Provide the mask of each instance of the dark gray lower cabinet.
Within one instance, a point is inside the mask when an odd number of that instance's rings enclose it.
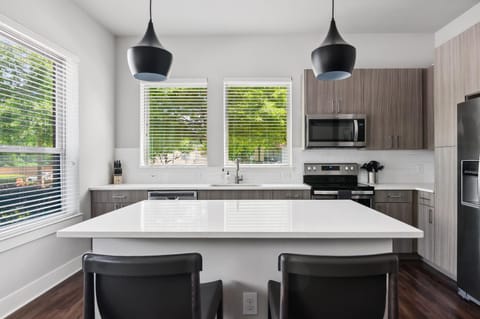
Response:
[[[264,199],[262,200],[274,199],[297,200],[305,200],[310,199],[310,190],[206,190],[204,191],[198,191],[198,199],[201,200],[257,200]]]
[[[276,199],[295,200],[310,199],[310,190],[201,190],[196,192],[198,200],[263,200]],[[91,201],[92,217],[98,216],[105,213],[121,208],[148,198],[148,190],[111,191],[95,190],[91,192]]]
[[[375,209],[391,217],[413,226],[415,225],[414,220],[413,191],[375,191]],[[412,239],[395,239],[393,242],[393,252],[398,253],[413,253],[415,250],[415,241]]]
[[[96,190],[90,192],[91,196],[91,202],[92,218],[108,212],[118,209],[143,200],[146,200],[148,196],[148,192],[143,190],[133,190],[111,191]]]

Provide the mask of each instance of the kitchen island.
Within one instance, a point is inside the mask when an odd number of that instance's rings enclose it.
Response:
[[[242,318],[242,292],[258,292],[258,315],[249,318],[266,318],[266,288],[268,279],[280,280],[277,263],[279,253],[291,253],[329,255],[365,255],[392,252],[392,238],[422,238],[422,231],[349,200],[328,200],[320,201],[298,200],[208,200],[204,201],[143,201],[69,227],[58,232],[58,237],[79,238],[92,238],[92,248],[94,253],[118,255],[142,255],[199,252],[203,257],[202,281],[222,279],[224,283],[224,303],[225,319]]]

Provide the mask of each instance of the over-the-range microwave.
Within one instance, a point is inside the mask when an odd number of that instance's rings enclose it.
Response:
[[[306,115],[305,124],[305,147],[309,149],[314,148],[341,148],[345,147],[354,148],[366,147],[366,126],[367,118],[365,114],[319,114],[317,115]]]

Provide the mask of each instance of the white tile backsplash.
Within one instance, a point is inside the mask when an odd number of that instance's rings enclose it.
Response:
[[[293,167],[261,168],[253,168],[241,167],[241,173],[244,177],[243,183],[302,183],[303,163],[308,162],[323,162],[327,163],[334,162],[352,162],[361,164],[372,160],[376,160],[383,164],[386,168],[378,174],[378,183],[434,183],[434,153],[430,151],[378,151],[343,149],[333,149],[311,150],[293,149]],[[139,168],[139,148],[116,148],[114,158],[122,161],[124,183],[223,183],[222,167],[189,167],[185,168],[177,167],[147,168]],[[367,178],[366,172],[362,170],[360,176],[360,182],[366,182]]]

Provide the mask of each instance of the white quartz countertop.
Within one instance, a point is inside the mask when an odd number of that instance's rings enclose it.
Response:
[[[89,188],[89,190],[159,190],[310,190],[311,186],[304,184],[250,184],[247,183],[243,184],[123,184],[113,185],[115,184],[92,187]]]
[[[152,201],[147,200],[114,211],[69,227],[56,233],[59,237],[80,238],[248,238],[413,238],[423,238],[422,231],[367,207],[350,200],[242,200]]]
[[[393,183],[389,184],[385,183],[386,184],[379,184],[371,185],[375,187],[375,190],[414,190],[428,192],[434,193],[434,184],[432,183]]]

